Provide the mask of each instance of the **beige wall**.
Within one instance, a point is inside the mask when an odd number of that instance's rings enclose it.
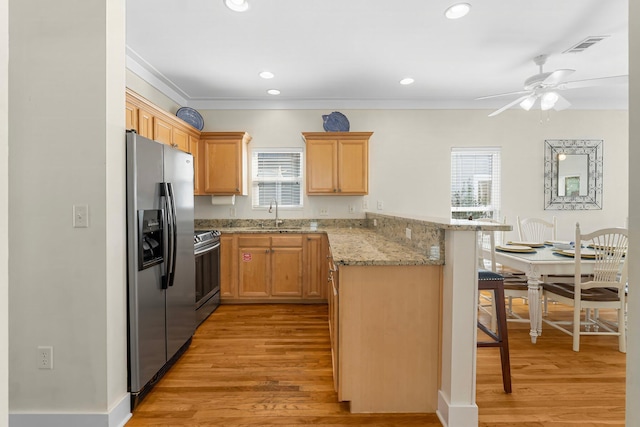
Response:
[[[636,25],[629,25],[630,37],[629,51],[630,55],[630,124],[629,128],[630,136],[629,158],[628,162],[630,166],[630,186],[629,190],[630,210],[629,216],[630,250],[631,259],[637,259],[640,254],[640,170],[637,166],[640,162],[640,27]],[[640,366],[636,361],[640,360],[640,289],[637,285],[640,280],[640,262],[631,262],[629,268],[629,280],[630,288],[628,304],[628,323],[629,327],[627,353],[627,361],[633,363],[627,363],[626,414],[626,427],[640,426],[640,373]],[[636,1],[629,1],[630,10],[629,19],[630,24],[640,21],[640,4]]]
[[[628,115],[626,111],[589,111],[571,110],[551,113],[541,124],[539,112],[509,111],[490,119],[483,110],[343,110],[350,121],[352,131],[374,131],[370,144],[370,194],[365,197],[314,196],[305,198],[305,210],[282,213],[283,218],[318,218],[320,208],[328,208],[330,217],[348,218],[362,215],[362,205],[365,198],[372,212],[415,214],[444,217],[449,215],[450,191],[450,151],[453,146],[498,146],[502,148],[502,209],[511,224],[517,216],[558,217],[560,239],[572,239],[576,220],[587,230],[607,226],[623,226],[628,213],[628,168],[627,164],[628,142]],[[604,139],[604,194],[603,209],[585,212],[567,211],[545,211],[543,207],[543,183],[544,139],[587,138]],[[253,138],[249,146],[250,150],[260,147],[305,147],[300,134],[304,131],[323,131],[321,115],[327,111],[313,110],[202,110],[206,131],[241,130],[249,132]],[[229,206],[212,206],[208,197],[198,197],[196,203],[196,218],[229,218]],[[251,210],[250,197],[237,198],[235,209],[238,217],[268,218],[268,212]],[[349,214],[348,204],[356,205],[356,214]],[[383,211],[377,211],[377,201],[383,201]]]
[[[8,219],[8,105],[8,0],[0,0],[0,427],[8,427],[8,305]]]
[[[37,424],[20,422],[22,414],[107,414],[126,399],[126,294],[124,242],[125,178],[124,145],[124,47],[125,0],[82,2],[73,0],[10,0],[9,79],[9,219],[10,223],[9,298],[11,302],[9,338],[9,401],[14,425],[70,425],[46,419]],[[38,345],[53,346],[54,370],[37,370],[36,355]],[[72,208],[73,204],[87,204],[89,208],[89,228],[72,228]]]

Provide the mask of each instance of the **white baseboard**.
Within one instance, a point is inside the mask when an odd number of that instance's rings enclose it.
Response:
[[[130,400],[130,394],[126,393],[120,401],[115,405],[111,409],[108,413],[9,413],[9,427],[123,427],[131,417]]]

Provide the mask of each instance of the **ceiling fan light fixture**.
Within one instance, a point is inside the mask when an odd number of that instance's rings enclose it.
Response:
[[[559,97],[557,93],[552,91],[550,91],[542,95],[541,102],[541,109],[544,111],[548,110],[554,107],[555,103],[558,101]]]
[[[445,12],[445,16],[449,19],[458,19],[463,17],[467,15],[471,9],[471,5],[467,3],[457,3],[447,8]]]
[[[533,106],[535,102],[537,97],[535,95],[531,95],[525,99],[520,103],[521,108],[522,108],[527,111],[529,111]]]
[[[224,0],[224,3],[226,7],[233,11],[238,12],[244,12],[248,10],[249,6],[248,2],[245,0]]]

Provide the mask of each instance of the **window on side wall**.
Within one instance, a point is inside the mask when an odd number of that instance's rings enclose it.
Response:
[[[500,147],[454,148],[451,152],[451,219],[469,219],[490,218],[500,220],[500,201],[501,197],[500,172]]]
[[[279,207],[290,208],[302,208],[303,204],[302,187],[302,150],[289,149],[283,150],[275,150],[259,149],[252,152],[252,208],[259,208],[268,207],[274,199],[278,202]]]

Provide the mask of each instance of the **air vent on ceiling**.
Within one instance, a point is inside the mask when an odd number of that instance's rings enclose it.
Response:
[[[600,42],[610,36],[590,36],[563,52],[564,53],[577,53],[582,52],[595,44]]]

